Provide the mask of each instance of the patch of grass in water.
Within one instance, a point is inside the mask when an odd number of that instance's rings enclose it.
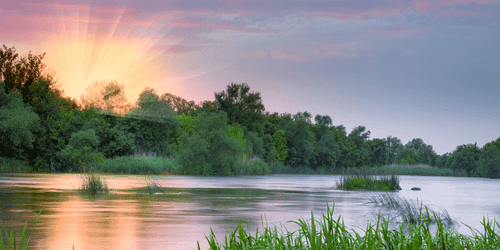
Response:
[[[437,230],[433,234],[429,228],[429,220],[422,219],[422,224],[413,224],[406,230],[401,226],[395,229],[389,229],[389,222],[379,216],[375,225],[369,222],[362,236],[352,229],[347,228],[340,216],[335,220],[333,216],[334,205],[330,208],[327,203],[327,212],[321,216],[319,220],[315,218],[312,211],[310,220],[301,219],[288,222],[298,224],[299,230],[290,233],[286,228],[278,230],[276,226],[263,225],[261,230],[257,229],[253,236],[240,225],[232,232],[228,232],[222,245],[218,242],[212,229],[206,239],[211,250],[226,249],[310,249],[314,250],[319,249],[447,249],[500,249],[500,240],[499,223],[495,221],[483,220],[484,233],[472,228],[474,235],[470,236],[459,234],[456,230],[444,228],[442,219],[435,214],[429,215],[434,217],[437,225]],[[200,246],[198,241],[198,250]]]
[[[95,195],[99,193],[108,193],[109,189],[106,180],[102,179],[97,173],[92,172],[87,174],[86,174],[79,188],[79,192],[83,194],[86,194]]]
[[[399,185],[399,177],[393,173],[385,174],[381,175],[376,175],[368,169],[358,169],[354,170],[347,170],[342,176],[336,187],[343,190],[359,190],[382,191],[401,190],[401,187]]]
[[[163,188],[159,183],[158,183],[156,178],[147,178],[146,181],[146,187],[144,188],[145,192],[151,194],[160,193],[164,193]]]

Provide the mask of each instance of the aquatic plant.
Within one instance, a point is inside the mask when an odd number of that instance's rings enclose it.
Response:
[[[368,169],[357,169],[355,170],[349,170],[341,176],[339,183],[338,181],[336,188],[344,190],[363,190],[380,191],[401,190],[401,187],[399,185],[399,177],[393,173],[382,175],[376,175]]]
[[[11,230],[10,235],[9,235],[5,226],[3,226],[3,230],[5,233],[6,238],[7,236],[7,245],[4,244],[3,235],[2,231],[0,229],[0,250],[12,250],[10,249],[16,250],[16,236],[13,230]],[[28,221],[26,221],[25,225],[22,232],[21,238],[19,243],[19,247],[17,249],[21,250],[22,249],[26,250],[28,246],[33,232],[33,228],[26,242],[24,242],[26,235],[28,223]],[[36,225],[38,221],[41,214],[41,211],[40,211],[35,222],[34,226]]]
[[[370,203],[372,203],[394,209],[398,212],[396,218],[392,219],[401,219],[402,224],[421,224],[425,222],[435,224],[438,222],[434,215],[436,215],[440,220],[443,224],[444,227],[451,227],[454,223],[447,211],[442,208],[440,213],[430,209],[421,202],[418,205],[418,199],[416,203],[403,197],[397,197],[388,193],[384,193],[371,196]]]
[[[89,173],[85,176],[79,189],[80,194],[81,193],[94,195],[98,193],[105,193],[109,192],[108,186],[106,181],[100,177],[97,173],[93,172]]]
[[[163,187],[159,184],[158,183],[156,179],[152,178],[148,178],[147,177],[146,182],[145,192],[151,194],[159,193],[163,193]]]
[[[263,225],[261,231],[257,228],[256,233],[252,235],[240,225],[232,232],[228,232],[222,245],[217,240],[212,229],[206,239],[211,250],[226,249],[319,249],[423,249],[498,249],[500,245],[500,239],[499,222],[483,219],[484,233],[472,228],[473,236],[459,234],[456,230],[445,228],[441,219],[434,213],[428,216],[433,216],[437,224],[437,229],[434,233],[429,230],[429,220],[422,219],[422,224],[411,224],[406,231],[403,225],[395,229],[389,229],[389,222],[379,216],[375,225],[368,223],[363,235],[352,229],[347,228],[340,216],[335,220],[333,216],[334,205],[330,208],[327,203],[327,211],[317,221],[312,211],[310,220],[301,219],[288,222],[298,224],[299,230],[290,233],[286,228],[278,230],[276,226]],[[198,241],[198,250],[201,248]],[[430,211],[425,207],[426,212]]]

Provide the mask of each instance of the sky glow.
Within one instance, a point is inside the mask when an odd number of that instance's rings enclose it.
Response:
[[[479,147],[500,137],[500,0],[335,1],[315,0],[196,1],[192,0],[166,1],[122,1],[82,0],[78,1],[23,0],[0,2],[0,45],[15,46],[19,54],[47,52],[45,63],[54,70],[66,95],[79,99],[93,81],[114,80],[124,85],[127,98],[133,104],[145,86],[156,88],[158,94],[171,93],[196,102],[214,99],[214,92],[222,92],[230,82],[249,84],[252,91],[260,92],[267,111],[293,113],[307,111],[313,114],[329,115],[335,125],[343,124],[349,133],[355,126],[364,125],[371,131],[371,138],[398,137],[404,144],[413,138],[421,138],[439,154],[453,151],[457,145],[477,142]]]

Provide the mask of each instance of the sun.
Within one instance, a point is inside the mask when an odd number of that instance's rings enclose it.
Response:
[[[54,5],[54,8],[60,10],[52,23],[52,33],[46,37],[41,45],[41,49],[46,52],[45,63],[56,72],[56,78],[64,91],[65,95],[80,100],[81,95],[86,94],[86,88],[95,81],[116,81],[124,86],[127,99],[132,103],[136,100],[140,92],[146,87],[153,87],[168,84],[168,76],[176,70],[168,67],[168,63],[162,63],[165,52],[157,48],[160,41],[155,30],[159,30],[152,21],[146,24],[136,21],[140,25],[151,28],[139,33],[125,16],[126,8],[122,7],[112,10],[104,10],[116,15],[106,15],[106,19],[92,17],[87,8],[64,5]]]

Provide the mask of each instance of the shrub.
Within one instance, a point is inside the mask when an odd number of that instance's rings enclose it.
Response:
[[[98,174],[94,173],[90,173],[85,176],[85,177],[79,189],[79,192],[82,193],[86,194],[95,195],[98,193],[105,193],[109,192],[108,186],[106,181],[102,179],[101,178]]]

